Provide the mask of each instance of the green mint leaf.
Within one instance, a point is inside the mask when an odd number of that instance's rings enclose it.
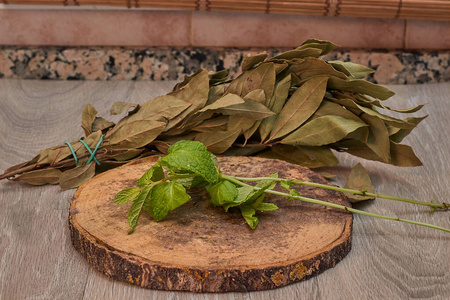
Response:
[[[153,182],[160,180],[164,178],[164,173],[163,169],[159,163],[157,163],[151,167],[141,178],[137,181],[136,186],[140,187],[144,185],[147,185]]]
[[[198,186],[203,186],[207,184],[207,182],[200,176],[194,176],[196,177],[183,178],[179,178],[175,181],[181,184],[186,188],[189,189]]]
[[[258,219],[255,215],[256,211],[255,210],[252,206],[248,205],[244,206],[241,206],[240,209],[242,215],[249,226],[253,229],[255,229],[258,224]]]
[[[122,190],[118,193],[116,195],[113,202],[117,204],[125,204],[132,200],[136,198],[140,192],[140,189],[137,187],[130,187],[132,188],[127,188]]]
[[[131,234],[137,226],[143,205],[146,200],[150,195],[152,188],[152,186],[145,186],[139,193],[133,202],[128,213],[128,221],[130,228],[129,234]]]
[[[190,197],[186,192],[186,191],[182,184],[175,182],[164,182],[154,186],[151,193],[150,201],[149,205],[146,205],[146,209],[150,214],[156,221],[160,221],[164,219],[169,212],[189,201]]]
[[[246,202],[249,196],[254,190],[255,189],[251,186],[242,186],[244,187],[239,187],[237,188],[238,192],[237,198],[235,199],[235,203],[224,204],[223,207],[227,212],[230,207],[234,207]]]
[[[290,190],[290,186],[294,184],[294,181],[292,180],[284,180],[280,181],[280,183],[281,187],[289,191]]]
[[[205,145],[197,141],[184,140],[180,140],[175,143],[169,147],[167,153],[170,154],[175,153],[179,151],[195,151],[206,152],[208,151]]]
[[[288,198],[289,201],[295,200],[294,199],[292,196],[301,196],[301,195],[298,191],[294,189],[290,189],[289,192],[289,194],[291,197]]]
[[[252,207],[256,209],[256,207],[260,206],[263,202],[265,198],[265,193],[263,193],[260,197],[255,200],[251,205],[252,205]]]
[[[254,207],[255,210],[266,211],[271,211],[279,209],[277,208],[279,207],[272,203],[261,203],[256,207]]]
[[[182,140],[169,147],[168,152],[169,154],[161,159],[161,162],[170,169],[177,169],[191,172],[202,177],[206,181],[211,184],[217,183],[219,179],[218,172],[215,166],[215,161],[214,157],[203,144],[197,141],[188,141]]]
[[[234,184],[227,180],[223,180],[216,184],[208,186],[207,189],[210,195],[210,203],[216,206],[223,206],[227,204],[236,204],[238,200],[238,188]]]
[[[264,194],[265,190],[274,188],[278,181],[277,180],[273,180],[265,179],[267,180],[262,180],[257,183],[256,186],[260,189],[254,189],[252,193],[247,197],[246,202],[250,203],[257,199],[263,194]],[[274,178],[278,178],[278,172],[277,172],[270,175],[268,176]]]

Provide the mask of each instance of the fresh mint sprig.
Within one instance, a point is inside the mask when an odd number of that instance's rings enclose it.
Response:
[[[189,201],[191,198],[185,190],[198,186],[205,186],[210,196],[209,202],[216,207],[221,207],[226,211],[233,207],[238,208],[248,225],[254,230],[258,224],[257,211],[269,211],[279,209],[276,205],[266,201],[266,194],[273,194],[285,197],[289,200],[298,200],[332,207],[354,213],[385,219],[418,225],[449,232],[450,229],[421,222],[376,214],[363,211],[349,207],[320,200],[304,197],[291,186],[300,185],[305,185],[334,190],[359,195],[378,197],[420,205],[428,206],[432,209],[449,209],[449,204],[441,203],[425,202],[392,196],[369,193],[363,189],[357,190],[295,180],[279,178],[277,172],[267,177],[250,178],[233,176],[221,173],[216,165],[217,161],[215,156],[207,150],[206,146],[197,141],[182,140],[172,145],[168,150],[168,155],[162,157],[137,181],[136,186],[124,189],[115,196],[114,203],[121,204],[132,202],[128,215],[128,220],[130,228],[129,235],[135,230],[143,209],[156,221],[161,221],[173,210]],[[281,192],[273,190],[278,183],[288,192]],[[257,181],[256,185],[248,185],[245,181]]]

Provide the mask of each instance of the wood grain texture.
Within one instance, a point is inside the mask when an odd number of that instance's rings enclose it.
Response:
[[[254,231],[249,228],[238,211],[225,212],[222,208],[215,208],[208,201],[209,196],[204,187],[190,190],[191,200],[168,215],[163,222],[155,222],[146,213],[142,214],[138,228],[132,235],[128,235],[129,230],[127,216],[130,205],[116,205],[112,200],[119,191],[132,185],[158,160],[158,156],[152,156],[100,174],[84,184],[77,190],[70,206],[69,227],[73,244],[93,268],[114,279],[153,289],[205,292],[251,291],[273,289],[307,279],[333,267],[347,255],[351,248],[352,215],[344,211],[298,201],[288,201],[283,197],[272,195],[267,196],[267,201],[279,206],[278,210],[259,214],[260,223]],[[326,184],[326,179],[308,169],[281,161],[254,157],[218,157],[218,163],[223,173],[236,176],[263,177],[278,172],[279,177]],[[346,206],[350,206],[345,196],[340,192],[303,186],[297,188],[301,195]]]
[[[355,215],[353,231],[352,250],[346,258],[335,267],[309,280],[278,289],[253,293],[198,294],[149,290],[114,281],[91,269],[85,261],[72,247],[67,226],[68,207],[75,190],[62,191],[56,186],[33,187],[25,184],[1,181],[0,186],[0,299],[230,299],[448,299],[450,294],[450,235],[431,229]],[[31,158],[42,148],[81,138],[80,115],[85,103],[92,103],[102,116],[108,116],[110,105],[115,101],[143,102],[169,91],[175,82],[61,82],[0,80],[0,170]],[[431,116],[423,121],[405,141],[414,148],[425,166],[414,168],[400,168],[362,160],[346,155],[339,155],[341,166],[322,170],[337,174],[340,178],[335,182],[341,186],[353,165],[360,161],[369,171],[377,192],[425,200],[448,201],[450,189],[450,140],[448,136],[450,104],[450,83],[429,85],[389,86],[398,94],[385,104],[397,107],[405,107],[431,101],[422,111]],[[449,212],[440,212],[430,215],[426,209],[380,199],[356,207],[372,212],[392,215],[450,227]]]

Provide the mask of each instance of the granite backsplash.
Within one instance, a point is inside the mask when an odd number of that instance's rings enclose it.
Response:
[[[159,47],[149,48],[107,47],[25,47],[3,46],[0,50],[0,78],[23,79],[78,80],[181,80],[185,76],[193,73],[200,68],[206,68],[212,70],[228,69],[232,77],[239,73],[241,61],[246,53],[261,53],[262,49],[214,48],[163,48]],[[414,52],[373,50],[339,50],[326,55],[323,59],[349,61],[369,66],[377,71],[366,79],[372,82],[382,84],[411,84],[444,82],[450,80],[450,51],[420,51]],[[275,55],[287,49],[267,49],[269,56]]]

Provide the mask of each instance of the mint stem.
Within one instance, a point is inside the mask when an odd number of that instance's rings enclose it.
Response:
[[[450,205],[446,203],[437,203],[427,202],[387,195],[371,193],[363,191],[344,188],[323,184],[308,182],[297,180],[291,180],[296,185],[300,185],[316,187],[332,190],[343,192],[351,193],[357,195],[367,196],[386,199],[404,202],[410,203],[418,205],[428,206],[434,209],[438,208],[443,209],[449,209]],[[251,181],[272,180],[281,181],[286,180],[281,178],[263,177],[248,178],[244,177],[233,177],[238,180],[243,181]]]
[[[373,217],[389,220],[402,222],[422,226],[439,230],[450,233],[450,229],[426,223],[395,217],[386,216],[367,212],[349,207],[342,205],[337,204],[311,198],[299,196],[292,196],[286,193],[268,189],[264,192],[276,195],[282,196],[299,200],[306,202],[323,205],[326,206],[336,208],[350,212]],[[246,181],[272,180],[280,181],[284,179],[279,179],[270,177],[250,178],[239,177],[235,177],[224,174],[220,174],[220,178],[227,180],[236,184],[240,186],[249,186],[256,190],[261,189],[258,187],[252,186],[241,181],[241,180]]]

